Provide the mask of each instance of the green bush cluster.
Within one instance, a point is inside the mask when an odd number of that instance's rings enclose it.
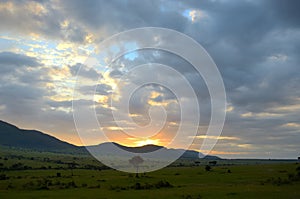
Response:
[[[151,183],[145,183],[143,184],[139,182],[136,182],[134,185],[130,186],[110,186],[110,189],[113,190],[118,190],[116,191],[125,190],[131,190],[129,189],[138,190],[143,190],[154,189],[167,188],[171,188],[174,186],[169,183],[170,182],[163,180],[161,180],[155,183],[149,184]]]
[[[274,185],[280,186],[281,185],[287,184],[291,184],[291,183],[300,181],[300,167],[299,165],[296,169],[296,173],[289,173],[287,176],[287,178],[283,178],[279,177],[276,178],[272,177],[266,180],[266,183],[270,183]],[[262,184],[264,184],[263,182]]]

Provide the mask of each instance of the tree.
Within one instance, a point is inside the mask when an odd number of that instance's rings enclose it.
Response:
[[[139,165],[143,163],[145,161],[139,156],[135,156],[129,160],[129,163],[133,165],[136,169],[136,177],[138,177],[138,171]]]
[[[69,168],[71,171],[71,176],[73,176],[73,170],[78,164],[74,162],[70,162],[72,163],[67,163]]]
[[[206,171],[210,171],[211,170],[211,166],[207,165],[206,164],[205,169]]]

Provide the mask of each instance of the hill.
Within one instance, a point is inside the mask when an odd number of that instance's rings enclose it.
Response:
[[[66,142],[60,140],[54,137],[39,131],[35,130],[27,130],[21,129],[13,125],[6,122],[0,120],[0,145],[9,147],[29,149],[39,151],[51,152],[66,153],[86,154],[88,153],[85,147],[76,146]],[[198,159],[199,157],[207,159],[221,159],[216,156],[208,156],[204,157],[204,155],[196,151],[190,150],[186,151],[182,149],[168,149],[162,146],[152,145],[148,145],[137,147],[129,147],[118,144],[119,143],[107,142],[109,143],[104,143],[94,146],[87,146],[88,149],[92,150],[113,152],[113,144],[126,151],[137,153],[146,153],[155,151],[160,149],[164,149],[160,151],[167,153],[182,153],[181,158]]]
[[[202,158],[211,160],[215,160],[222,159],[216,156],[205,156],[201,153],[193,150],[175,149],[170,149],[162,146],[152,145],[153,144],[143,146],[133,147],[124,146],[114,142],[108,142],[106,143],[102,143],[98,145],[91,146],[87,146],[88,150],[94,154],[103,155],[117,155],[124,156],[128,155],[125,151],[126,151],[138,154],[141,153],[148,153],[160,150],[160,155],[162,158],[170,156],[175,156],[178,154],[183,154],[179,157],[182,159],[197,159]],[[119,149],[123,149],[123,151],[121,150],[117,150]],[[149,155],[145,155],[146,157]]]
[[[54,137],[36,130],[28,130],[20,129],[13,125],[6,122],[0,120],[0,145],[17,148],[23,148],[35,150],[40,151],[57,152],[64,153],[84,153],[83,147],[79,147],[60,140]]]

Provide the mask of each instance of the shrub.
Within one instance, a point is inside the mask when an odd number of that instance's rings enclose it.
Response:
[[[210,161],[209,164],[212,165],[216,165],[217,163],[217,161],[213,160],[215,161]]]
[[[96,189],[100,188],[100,185],[99,184],[95,186],[90,186],[87,188],[92,189]]]
[[[49,190],[49,186],[53,185],[52,184],[52,181],[44,178],[40,180],[37,180],[37,189],[40,190]]]
[[[68,183],[67,182],[66,188],[77,188],[78,186],[74,183],[76,182],[72,181]]]
[[[144,189],[145,190],[150,189],[154,189],[154,188],[158,189],[163,188],[171,188],[174,186],[172,185],[167,181],[162,180],[160,181],[159,181],[153,184],[145,183],[143,186],[142,184],[138,182],[133,185],[134,186],[128,187],[135,190],[140,190]],[[111,187],[115,189],[114,190],[117,188],[121,189],[121,191],[123,187]]]
[[[173,187],[168,181],[164,181],[160,180],[162,181],[157,182],[155,185],[156,188],[164,188]]]
[[[0,176],[0,180],[6,180],[10,178],[5,175],[6,174],[1,174]]]
[[[15,163],[17,164],[13,164],[10,168],[10,169],[15,170],[19,170],[24,168],[24,165],[21,163]]]

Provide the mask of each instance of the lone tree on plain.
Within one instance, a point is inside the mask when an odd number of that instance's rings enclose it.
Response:
[[[71,171],[71,175],[73,176],[73,169],[77,168],[76,167],[76,165],[79,165],[77,163],[73,162],[69,163],[68,162],[68,167]]]
[[[135,167],[136,169],[136,176],[138,179],[138,171],[139,165],[143,163],[145,161],[139,156],[135,156],[129,160],[129,163]]]
[[[205,169],[206,171],[210,171],[211,170],[211,166],[207,165],[206,164]]]

